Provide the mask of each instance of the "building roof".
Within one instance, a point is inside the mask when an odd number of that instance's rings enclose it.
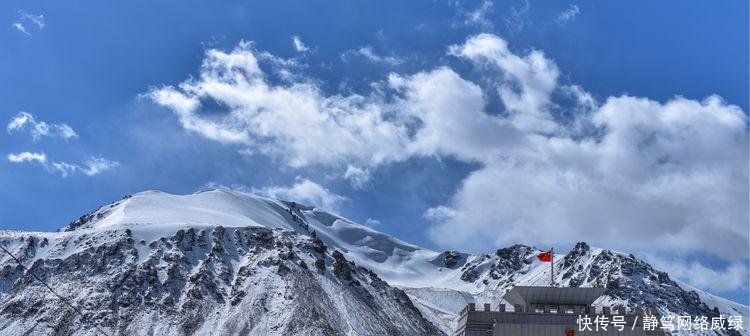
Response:
[[[508,302],[515,305],[548,304],[588,305],[592,303],[605,292],[605,288],[562,287],[561,287],[516,286],[505,294],[504,299]]]

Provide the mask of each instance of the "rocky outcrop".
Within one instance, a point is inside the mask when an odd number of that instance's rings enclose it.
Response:
[[[354,333],[362,335],[434,335],[442,333],[425,320],[402,291],[390,286],[371,271],[357,267],[337,251],[330,253],[320,241],[291,231],[259,227],[225,228],[219,226],[210,228],[187,228],[151,241],[136,241],[124,230],[39,237],[28,235],[0,238],[0,242],[30,265],[29,271],[69,297],[85,315],[87,322],[49,294],[45,288],[9,258],[0,258],[0,328],[4,335],[40,334],[63,335],[96,334],[93,323],[112,334],[125,335],[275,335],[342,335]]]

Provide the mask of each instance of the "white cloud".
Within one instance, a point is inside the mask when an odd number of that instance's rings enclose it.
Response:
[[[442,222],[446,221],[451,220],[455,217],[456,213],[453,209],[443,206],[438,206],[426,210],[423,216],[427,219],[434,222]]]
[[[42,153],[30,152],[22,152],[17,154],[11,154],[13,153],[7,155],[7,159],[11,162],[17,163],[28,162],[37,162],[45,165],[47,161],[46,154]]]
[[[370,171],[367,169],[365,169],[351,165],[348,165],[344,174],[344,178],[350,181],[351,186],[356,189],[361,189],[370,182],[371,178]]]
[[[518,55],[509,49],[507,43],[497,36],[482,33],[450,48],[449,54],[468,61],[486,77],[479,85],[463,78],[447,66],[408,75],[390,74],[385,82],[374,83],[371,95],[326,95],[312,78],[284,84],[272,84],[249,43],[243,43],[229,53],[209,49],[198,78],[186,80],[176,87],[168,86],[151,90],[146,96],[171,109],[186,130],[253,152],[279,156],[291,167],[319,165],[349,170],[348,179],[387,163],[423,156],[449,157],[480,164],[480,168],[467,176],[451,200],[424,213],[431,222],[430,237],[445,247],[484,250],[519,242],[537,245],[565,245],[583,239],[602,246],[631,250],[687,252],[702,251],[725,257],[748,249],[748,146],[747,117],[739,108],[713,96],[700,101],[677,97],[661,103],[644,97],[618,96],[599,102],[579,86],[559,84],[559,67],[539,50]],[[202,103],[211,100],[226,108],[222,114],[202,112]],[[488,111],[488,95],[497,95],[505,109],[501,111]],[[575,111],[575,118],[559,118],[555,110]],[[574,99],[560,106],[554,97],[561,94]],[[279,194],[295,187],[268,189]]]
[[[368,226],[373,228],[378,226],[382,223],[379,220],[371,218],[367,218],[364,223],[364,225]]]
[[[492,116],[483,112],[485,101],[481,87],[462,78],[451,69],[443,67],[432,71],[419,73],[406,77],[391,75],[389,85],[400,93],[401,99],[395,99],[395,108],[403,114],[402,118],[418,123],[420,127],[412,127],[412,135],[401,151],[410,156],[452,156],[465,161],[478,162],[487,157],[493,157],[524,140],[523,135],[507,120]]]
[[[65,139],[75,138],[79,136],[77,134],[72,128],[66,124],[49,124],[43,121],[37,120],[35,116],[29,113],[21,111],[10,120],[6,127],[7,132],[10,134],[16,131],[28,131],[34,141],[36,141],[43,137],[57,137]]]
[[[345,52],[341,55],[342,59],[346,62],[348,62],[350,58],[357,56],[363,57],[373,63],[384,64],[392,66],[398,65],[404,63],[404,59],[393,55],[389,56],[384,56],[376,54],[373,50],[371,46],[365,46],[359,48],[355,50],[349,50]]]
[[[527,16],[529,12],[530,8],[530,4],[528,0],[523,0],[522,4],[517,7],[511,7],[509,15],[504,18],[506,27],[511,34],[517,33],[521,31],[526,26],[527,22]]]
[[[716,292],[726,292],[740,290],[746,290],[748,287],[748,267],[746,263],[740,262],[733,262],[722,268],[716,268],[707,266],[697,261],[690,261],[678,258],[663,257],[654,255],[649,255],[645,258],[653,267],[665,271],[674,279],[682,281],[700,289]]]
[[[16,163],[36,163],[51,173],[59,173],[62,177],[66,177],[76,172],[80,172],[88,176],[93,176],[106,171],[113,169],[120,164],[117,162],[98,157],[92,157],[88,159],[81,165],[71,164],[60,161],[48,161],[46,153],[37,152],[23,152],[15,154],[12,153],[7,155],[7,159],[11,162]]]
[[[629,250],[709,251],[720,256],[736,255],[729,252],[748,249],[748,236],[743,224],[748,222],[747,118],[740,109],[714,96],[698,101],[676,97],[662,104],[646,98],[625,96],[609,97],[603,104],[593,103],[592,98],[578,87],[567,87],[584,110],[575,124],[569,125],[556,120],[550,112],[555,104],[551,100],[552,92],[564,89],[557,82],[559,71],[554,63],[536,50],[523,57],[509,51],[505,42],[495,36],[485,34],[468,39],[465,44],[451,48],[452,53],[466,58],[491,72],[493,67],[497,69],[499,79],[493,82],[508,113],[502,120],[512,123],[517,135],[501,142],[486,136],[483,145],[499,151],[478,151],[472,155],[484,166],[466,177],[451,203],[425,213],[435,222],[430,235],[439,243],[455,247],[481,246],[488,248],[521,241],[539,245],[560,245],[579,240],[592,240],[597,244]],[[482,105],[464,105],[463,114],[478,108],[475,119],[484,113]],[[459,147],[465,155],[471,155],[471,148],[480,149],[478,142]],[[486,122],[480,122],[495,130],[483,132],[489,134],[510,133]],[[447,131],[439,131],[433,138],[453,140]],[[470,133],[479,126],[464,123]],[[661,237],[658,245],[649,237]]]
[[[286,59],[271,54],[267,52],[261,52],[256,55],[258,61],[268,65],[270,68],[270,72],[276,75],[281,82],[290,83],[306,80],[304,79],[306,78],[296,73],[305,66],[299,63],[296,58]]]
[[[31,35],[26,29],[24,25],[22,23],[18,22],[14,22],[12,25],[16,30],[26,35]]]
[[[89,176],[93,176],[105,171],[113,169],[119,165],[119,162],[115,161],[108,160],[100,157],[91,157],[84,161],[83,165],[78,167],[83,173]]]
[[[465,24],[470,25],[476,25],[488,29],[492,29],[493,25],[491,21],[487,17],[488,12],[492,9],[493,5],[493,1],[489,0],[484,0],[479,7],[470,12],[466,13],[466,17]]]
[[[484,67],[492,71],[498,69],[501,73],[495,76],[497,91],[506,107],[511,114],[514,124],[520,129],[532,131],[542,131],[549,132],[554,131],[557,126],[547,111],[552,91],[556,89],[558,84],[559,71],[555,63],[545,57],[541,51],[533,50],[525,56],[516,55],[509,50],[507,42],[492,34],[481,34],[468,39],[463,45],[455,45],[450,48],[450,52],[457,56],[463,57],[475,63],[479,67]]]
[[[49,172],[54,173],[60,173],[62,177],[66,177],[74,173],[81,168],[78,166],[64,162],[53,162],[48,165],[44,166]]]
[[[242,43],[230,53],[210,49],[202,65],[199,78],[185,81],[177,88],[168,86],[151,90],[146,96],[159,104],[171,108],[184,128],[213,140],[225,143],[242,145],[255,152],[285,157],[289,166],[300,167],[313,163],[336,164],[349,160],[366,164],[377,164],[386,160],[399,151],[406,136],[406,129],[402,126],[385,120],[388,113],[378,99],[356,95],[344,96],[325,96],[314,81],[302,80],[284,85],[274,85],[268,82],[249,43]],[[226,114],[209,116],[201,114],[200,107],[203,100],[214,100],[227,108]]]
[[[13,23],[12,26],[18,31],[26,35],[31,35],[30,31],[24,23],[29,23],[36,27],[38,30],[42,30],[46,25],[44,18],[44,15],[40,15],[30,14],[20,10],[18,13],[18,21]]]
[[[315,206],[330,210],[337,210],[339,205],[347,199],[337,194],[322,186],[308,179],[298,179],[294,185],[290,186],[273,186],[260,189],[253,189],[252,193],[266,196],[272,198],[298,202],[298,203]]]
[[[19,10],[19,15],[20,19],[29,21],[30,22],[37,26],[38,29],[41,29],[45,28],[46,24],[44,19],[44,15],[40,14],[39,15],[31,14],[25,12],[21,10],[20,12]]]
[[[485,166],[465,179],[451,202],[452,216],[436,221],[430,235],[439,243],[457,246],[499,246],[520,241],[541,245],[561,245],[578,240],[590,240],[599,245],[630,250],[663,250],[675,252],[704,251],[726,258],[747,258],[732,251],[747,251],[748,239],[744,224],[748,222],[747,203],[747,140],[746,117],[736,106],[726,105],[715,97],[699,102],[678,98],[663,104],[646,99],[625,96],[609,99],[592,117],[594,123],[605,132],[600,138],[592,137],[577,140],[562,136],[549,137],[528,135],[531,143],[498,160],[485,160]],[[657,244],[651,237],[660,237]]]
[[[576,16],[581,13],[580,12],[579,7],[576,5],[571,5],[571,6],[562,12],[555,18],[555,22],[558,24],[563,25],[569,22],[574,21],[575,21]]]
[[[296,51],[304,53],[305,52],[309,51],[309,47],[306,46],[298,36],[293,36],[292,39],[293,47],[294,47]]]

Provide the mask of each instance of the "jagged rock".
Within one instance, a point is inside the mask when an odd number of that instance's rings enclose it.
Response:
[[[124,231],[108,240],[92,234],[78,240],[77,245],[90,247],[55,257],[37,259],[30,267],[32,273],[61,288],[78,288],[69,294],[87,316],[109,332],[124,335],[158,334],[163,335],[200,335],[211,334],[234,335],[286,335],[292,333],[315,334],[322,330],[329,335],[343,335],[349,332],[352,321],[342,324],[332,302],[345,299],[363,322],[356,322],[354,327],[358,334],[437,335],[441,332],[423,317],[403,292],[390,286],[368,270],[358,268],[338,251],[326,256],[318,244],[308,244],[309,238],[290,231],[275,231],[260,227],[216,228],[211,232],[211,245],[205,245],[207,230],[182,229],[148,243],[148,254],[140,260],[135,242]],[[48,330],[56,330],[55,334],[74,335],[86,332],[96,334],[91,325],[61,305],[9,258],[0,259],[0,331],[7,335],[8,321],[34,321],[17,330],[19,334],[46,334]],[[33,235],[21,235],[22,243],[14,245],[13,251],[28,259],[37,258],[41,240]],[[333,274],[350,285],[333,283],[323,274],[307,271],[307,261],[314,263],[317,269],[325,270],[324,259],[306,257],[322,255],[333,260]],[[276,319],[276,329],[253,329],[260,319]],[[321,288],[324,283],[334,287],[341,286],[333,297]],[[255,266],[267,263],[277,265],[272,271],[256,270]],[[45,244],[62,245],[65,238],[48,238]],[[235,266],[235,256],[227,251],[235,251],[245,259]],[[396,319],[387,311],[400,311]],[[7,244],[7,238],[0,237],[0,243]]]
[[[338,251],[334,251],[332,256],[334,260],[333,267],[333,273],[339,278],[343,280],[352,281],[352,271],[350,267],[349,263],[342,254]]]
[[[317,236],[313,235],[311,238],[310,243],[310,248],[314,251],[318,253],[325,253],[326,249],[327,249],[324,243]]]
[[[448,251],[444,252],[444,263],[446,267],[451,268],[455,267],[458,262],[461,258],[461,255],[456,251]]]
[[[316,259],[314,264],[316,268],[318,271],[322,271],[326,268],[324,260],[320,259]]]

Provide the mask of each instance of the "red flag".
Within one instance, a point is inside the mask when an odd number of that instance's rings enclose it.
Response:
[[[537,256],[540,261],[545,262],[551,262],[552,260],[552,252],[550,249],[550,251],[539,253]]]

